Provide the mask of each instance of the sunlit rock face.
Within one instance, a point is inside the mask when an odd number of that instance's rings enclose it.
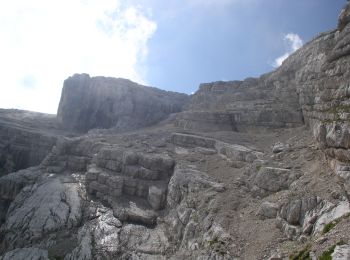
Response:
[[[187,95],[157,89],[140,85],[129,80],[103,77],[91,77],[86,74],[77,74],[65,80],[57,115],[57,118],[64,128],[81,132],[85,132],[94,128],[115,128],[121,130],[133,129],[151,125],[156,123],[166,118],[169,114],[173,113],[180,112],[188,99]]]

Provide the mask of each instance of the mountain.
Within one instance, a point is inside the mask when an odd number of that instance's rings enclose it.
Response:
[[[224,259],[350,259],[350,138],[349,134],[350,104],[350,3],[340,13],[337,29],[318,36],[294,53],[277,69],[258,78],[249,78],[242,81],[204,83],[193,96],[164,91],[136,84],[128,80],[89,76],[85,74],[76,74],[65,81],[57,116],[14,110],[0,111],[0,192],[0,259]]]

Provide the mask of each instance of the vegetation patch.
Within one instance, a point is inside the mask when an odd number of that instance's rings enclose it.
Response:
[[[311,260],[310,253],[310,251],[311,245],[309,244],[305,246],[302,250],[295,254],[290,256],[289,259],[292,260]]]
[[[322,121],[325,123],[342,122],[346,121],[342,119],[341,118],[341,114],[346,113],[350,113],[350,106],[348,105],[341,104],[337,106],[335,106],[323,112],[325,112],[333,115],[333,119],[328,119]]]
[[[324,252],[323,253],[319,258],[319,260],[332,260],[332,256],[331,255],[333,254],[334,250],[337,245],[341,245],[346,244],[342,241],[341,241],[336,244],[332,246]]]
[[[227,249],[224,241],[220,241],[217,237],[214,237],[213,240],[208,241],[209,247],[214,251],[219,254],[223,256],[223,255],[227,254]]]
[[[325,225],[323,229],[322,234],[326,234],[327,233],[331,230],[338,224],[340,220],[335,220]]]
[[[346,214],[341,217],[337,219],[336,219],[329,223],[325,225],[323,229],[322,234],[326,234],[327,233],[335,227],[341,220],[346,218],[350,216],[350,214]]]

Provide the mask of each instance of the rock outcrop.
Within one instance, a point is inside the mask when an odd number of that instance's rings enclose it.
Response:
[[[165,119],[169,114],[180,112],[188,99],[187,95],[173,92],[169,92],[150,87],[143,86],[126,79],[120,79],[100,77],[91,77],[86,74],[77,74],[65,80],[57,115],[58,120],[65,129],[74,130],[80,132],[85,132],[94,128],[114,128],[120,130],[128,130],[148,126]]]
[[[202,131],[238,131],[251,127],[294,127],[305,123],[309,126],[320,146],[325,152],[333,168],[344,178],[350,178],[350,151],[350,134],[349,130],[350,110],[349,100],[350,94],[349,80],[350,76],[349,58],[350,52],[350,21],[350,9],[348,4],[340,14],[337,30],[323,33],[294,53],[277,69],[270,73],[263,75],[259,78],[249,78],[243,81],[221,82],[208,83],[200,85],[199,89],[193,96],[185,111],[177,116],[176,125],[186,130]]]
[[[208,131],[239,131],[240,128],[252,126],[279,127],[286,127],[299,126],[303,124],[303,117],[299,103],[299,99],[297,91],[295,87],[295,81],[293,73],[289,71],[287,72],[278,71],[262,76],[258,79],[249,78],[244,81],[220,82],[201,84],[198,91],[194,94],[186,110],[177,117],[177,125],[182,127],[187,130]]]
[[[5,109],[0,109],[0,176],[16,171],[40,164],[55,144],[57,139],[62,133],[56,126],[56,119],[54,115],[45,114],[19,110]]]

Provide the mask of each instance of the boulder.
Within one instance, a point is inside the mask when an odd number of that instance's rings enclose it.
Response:
[[[244,146],[240,145],[230,144],[218,141],[216,143],[216,150],[217,148],[219,154],[225,156],[229,159],[233,161],[250,162],[251,164],[254,160],[258,159],[258,157],[261,153],[255,151]]]
[[[158,216],[157,213],[152,210],[137,205],[133,202],[129,202],[126,204],[115,204],[113,207],[113,215],[117,218],[122,221],[137,223],[139,223],[148,226],[152,226],[156,224],[156,220]]]
[[[286,151],[289,147],[289,145],[284,144],[280,142],[278,142],[274,144],[272,150],[273,153],[279,153],[283,151]]]
[[[252,180],[252,191],[255,196],[266,196],[273,193],[289,188],[290,184],[296,180],[300,175],[288,169],[262,166],[257,173],[253,175]]]
[[[262,219],[271,219],[276,217],[277,216],[278,208],[279,208],[277,204],[265,201],[261,204],[259,209],[257,213],[258,216]]]

